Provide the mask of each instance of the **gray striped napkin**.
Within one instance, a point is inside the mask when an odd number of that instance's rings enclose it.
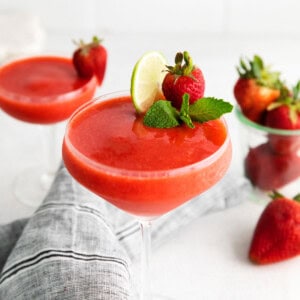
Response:
[[[133,298],[135,288],[132,279],[131,264],[139,255],[140,236],[138,223],[130,216],[89,192],[74,181],[63,166],[59,170],[49,193],[42,204],[30,219],[18,220],[10,224],[0,226],[0,300],[67,299],[102,299],[106,300],[129,299]],[[249,183],[244,179],[229,172],[216,186],[202,195],[185,204],[154,222],[152,234],[154,248],[167,239],[171,233],[202,215],[214,211],[223,209],[238,204],[246,197],[242,196],[250,187]]]

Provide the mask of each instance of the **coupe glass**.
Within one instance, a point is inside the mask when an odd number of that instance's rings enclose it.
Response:
[[[67,125],[63,145],[63,158],[66,167],[72,176],[81,184],[96,194],[120,209],[132,215],[139,221],[142,235],[141,262],[141,280],[140,299],[152,299],[150,286],[149,265],[151,242],[151,224],[155,219],[168,212],[210,188],[221,179],[227,170],[231,160],[231,143],[224,119],[222,119],[226,128],[226,139],[218,150],[205,159],[195,163],[174,169],[150,171],[123,169],[117,165],[113,167],[103,164],[85,155],[76,145],[81,144],[83,139],[93,136],[88,127],[82,126],[79,121],[83,114],[85,119],[93,118],[93,125],[96,120],[92,113],[100,102],[109,101],[112,105],[114,100],[123,97],[130,99],[129,92],[118,92],[99,97],[84,105],[73,114]],[[83,130],[83,137],[78,138],[72,132],[74,127]],[[97,153],[93,153],[93,157],[97,157]],[[91,139],[91,143],[96,143],[95,140]],[[99,131],[105,130],[102,126]],[[97,145],[93,145],[96,150]],[[116,152],[118,147],[116,143]]]
[[[58,130],[59,124],[66,120],[79,106],[92,98],[97,86],[97,82],[95,77],[88,79],[81,79],[77,75],[71,59],[65,57],[53,56],[37,56],[25,58],[10,62],[0,68],[0,108],[15,119],[25,122],[40,129],[42,151],[41,155],[44,162],[40,165],[36,163],[19,173],[14,181],[13,192],[19,201],[29,206],[36,207],[41,202],[47,191],[53,179],[59,161],[57,157],[60,152],[56,151],[58,143]],[[25,130],[31,126],[26,126]]]

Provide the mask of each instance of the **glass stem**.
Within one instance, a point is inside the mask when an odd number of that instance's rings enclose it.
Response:
[[[150,300],[151,298],[151,287],[150,270],[149,265],[150,267],[151,245],[151,221],[140,221],[140,224],[142,236],[141,262],[141,281],[140,296],[140,300]]]
[[[56,129],[55,125],[41,125],[40,128],[40,133],[41,135],[44,158],[45,173],[43,175],[41,179],[41,185],[48,188],[50,183],[51,182],[56,170],[56,136]]]

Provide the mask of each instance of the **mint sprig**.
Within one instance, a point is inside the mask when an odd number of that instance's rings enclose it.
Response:
[[[223,114],[228,113],[232,111],[233,107],[230,103],[223,101],[225,100],[215,98],[213,97],[208,97],[206,98],[202,98],[196,101],[194,104],[190,105],[190,116],[192,120],[197,121],[201,123],[220,118]]]
[[[175,127],[180,125],[179,120],[178,112],[172,105],[170,101],[162,100],[158,100],[151,106],[144,117],[144,121],[143,119],[144,124],[150,127],[161,128],[170,128]]]
[[[163,100],[159,100],[154,103],[149,109],[144,117],[143,121],[146,126],[158,128],[170,128],[179,126],[184,122],[188,127],[193,128],[195,127],[193,121],[199,122],[201,123],[220,118],[223,114],[228,113],[232,111],[233,107],[230,103],[224,101],[224,100],[211,97],[207,97],[199,99],[190,106],[189,101],[190,96],[187,93],[183,95],[183,99],[180,111],[173,107],[171,101]]]
[[[193,128],[195,127],[193,123],[190,115],[190,111],[189,98],[190,98],[189,94],[184,93],[186,94],[183,95],[183,99],[179,115],[180,120],[182,120],[188,127]]]

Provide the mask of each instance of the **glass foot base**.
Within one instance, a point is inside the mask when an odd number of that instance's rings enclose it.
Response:
[[[39,206],[43,200],[49,190],[54,178],[54,174],[47,173],[45,169],[41,168],[41,166],[34,166],[23,171],[16,177],[13,188],[13,192],[18,201],[28,206],[35,208]]]

